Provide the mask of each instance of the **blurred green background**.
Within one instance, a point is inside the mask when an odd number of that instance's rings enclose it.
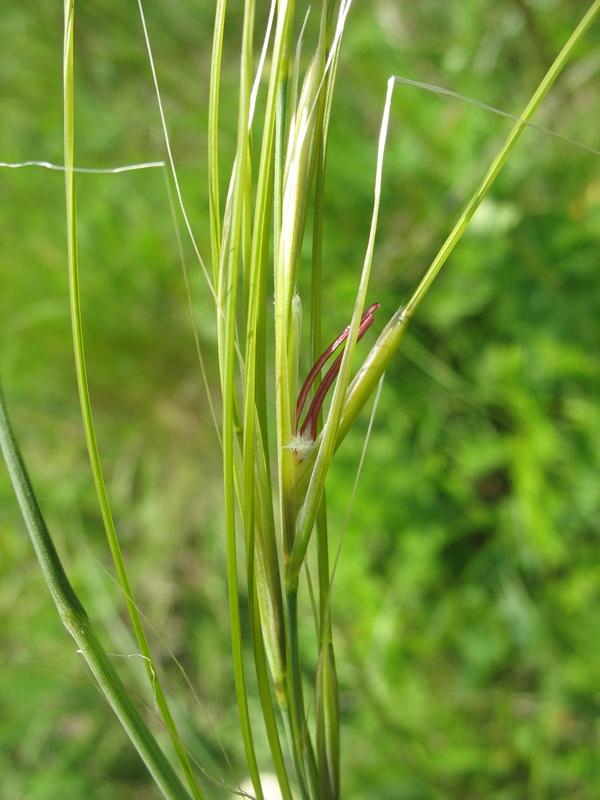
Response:
[[[599,287],[600,167],[595,155],[530,129],[419,313],[386,380],[338,569],[334,611],[341,689],[344,797],[381,800],[596,798],[600,796],[600,382]],[[199,374],[164,175],[158,170],[118,175],[83,175],[77,180],[83,302],[92,394],[104,463],[127,560],[187,741],[209,775],[233,786],[244,774],[230,666],[218,448]],[[464,0],[460,3],[371,0],[356,4],[349,17],[333,115],[326,212],[327,338],[347,323],[369,226],[376,139],[389,74],[436,83],[517,114],[588,4],[579,0]],[[0,368],[18,433],[52,531],[78,589],[126,680],[150,704],[115,584],[94,499],[79,414],[70,344],[62,174],[38,169],[0,170]],[[0,800],[142,800],[158,797],[141,764],[90,680],[53,610],[2,468],[0,479]],[[376,329],[411,292],[511,123],[458,101],[399,86],[394,100],[371,300],[382,302]],[[136,3],[98,0],[78,4],[76,34],[77,162],[83,166],[110,166],[165,157]],[[0,9],[0,161],[44,159],[62,163],[61,3],[42,0],[34,5],[7,3]],[[212,2],[146,0],[146,8],[178,169],[201,249],[208,254],[205,148]],[[535,120],[563,134],[598,148],[600,28],[596,24]],[[342,532],[367,425],[365,415],[336,457],[328,489],[334,546]],[[239,19],[234,8],[227,32],[222,114],[225,156],[234,137]],[[211,382],[217,395],[209,297],[186,242],[195,307]],[[208,777],[207,797],[229,794]],[[172,656],[183,666],[198,696],[194,698]],[[310,678],[314,653],[308,648],[305,667]]]

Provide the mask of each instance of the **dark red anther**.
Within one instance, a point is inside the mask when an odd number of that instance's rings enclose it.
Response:
[[[341,366],[343,355],[343,351],[337,357],[321,382],[314,396],[300,431],[301,435],[305,434],[310,424],[311,439],[316,440],[318,419],[320,411],[328,391],[338,374]],[[312,367],[299,393],[296,409],[295,430],[298,431],[300,417],[310,389],[320,371],[333,353],[348,337],[350,329],[350,324],[342,332],[326,349]],[[374,314],[380,308],[380,304],[374,303],[362,314],[357,336],[357,342],[361,339],[374,321]]]

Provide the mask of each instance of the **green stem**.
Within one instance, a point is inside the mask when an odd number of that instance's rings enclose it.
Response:
[[[45,580],[51,593],[61,620],[76,643],[78,650],[84,657],[99,686],[166,800],[191,800],[189,796],[160,747],[132,702],[125,687],[95,634],[88,616],[67,577],[44,520],[12,430],[3,393],[0,385],[0,445],[19,506]]]
[[[213,268],[213,280],[215,289],[218,293],[221,230],[220,215],[220,204],[218,138],[220,83],[224,28],[226,7],[226,0],[217,0],[213,36],[213,43],[209,87],[208,160],[209,182],[209,211],[211,238],[211,253]]]
[[[273,759],[273,763],[278,780],[283,800],[293,800],[293,797],[281,746],[270,686],[269,674],[261,628],[260,614],[256,592],[252,598],[252,629],[257,679],[268,741]]]
[[[324,490],[316,518],[317,554],[319,597],[319,659],[316,680],[316,751],[320,790],[324,800],[336,800],[339,796],[339,702],[333,643],[330,606],[330,577],[326,495]],[[316,361],[323,349],[321,338],[322,296],[322,252],[325,184],[329,119],[337,63],[335,61],[328,77],[326,90],[319,99],[318,114],[318,127],[321,132],[316,155],[315,195],[314,199],[311,286],[311,328],[312,360]],[[326,49],[328,5],[325,1],[322,8],[321,29],[321,49],[325,58]]]
[[[476,211],[493,184],[525,128],[561,73],[575,48],[592,23],[595,17],[600,11],[600,0],[595,0],[569,38],[550,67],[508,135],[502,147],[490,165],[479,186],[470,199],[404,310],[406,315],[410,317],[425,295],[472,219]]]
[[[349,389],[344,407],[343,415],[337,432],[336,447],[340,444],[353,422],[372,393],[399,345],[407,324],[466,230],[475,213],[490,190],[505,163],[532,117],[554,84],[581,40],[600,11],[600,0],[595,0],[570,36],[510,131],[504,143],[490,165],[476,190],[472,195],[406,306],[399,309],[383,331]]]
[[[231,205],[231,217],[227,248],[222,247],[223,279],[219,284],[219,308],[224,308],[224,319],[219,331],[221,357],[220,362],[223,399],[223,468],[228,591],[234,679],[241,731],[249,774],[258,800],[263,800],[263,795],[248,706],[240,612],[237,558],[235,498],[236,433],[233,422],[237,419],[234,375],[237,295],[246,169],[248,154],[248,125],[251,84],[252,44],[254,20],[254,0],[245,0],[240,67],[240,91],[237,142]]]
[[[64,132],[65,178],[70,307],[73,347],[81,412],[90,464],[99,505],[108,543],[120,586],[123,592],[137,643],[143,657],[147,676],[159,710],[163,719],[195,800],[202,800],[202,795],[188,755],[178,731],[163,690],[136,604],[122,555],[103,474],[92,411],[86,362],[80,296],[74,166],[74,70],[73,61],[74,39],[73,31],[74,19],[74,0],[65,0],[64,60],[63,64],[64,96]]]
[[[305,711],[299,649],[298,624],[298,590],[296,586],[287,590],[287,608],[288,616],[286,628],[287,639],[288,689],[288,701],[295,763],[298,776],[304,796],[312,798],[318,798],[318,780],[316,763],[313,746],[310,737]]]

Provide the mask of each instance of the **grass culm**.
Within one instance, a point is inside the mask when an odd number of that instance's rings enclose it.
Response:
[[[183,220],[182,236],[189,236],[211,305],[219,375],[220,405],[212,409],[222,456],[223,510],[232,670],[245,760],[254,798],[270,800],[263,784],[264,767],[257,754],[257,736],[267,741],[271,770],[284,800],[336,800],[344,795],[340,764],[340,709],[332,605],[335,570],[327,511],[326,487],[335,453],[368,402],[377,399],[385,371],[400,346],[404,332],[483,201],[526,128],[600,10],[600,0],[594,1],[535,89],[411,296],[399,306],[369,347],[363,339],[382,314],[377,297],[370,297],[370,277],[374,262],[386,148],[395,89],[409,80],[389,78],[378,140],[370,231],[356,281],[355,302],[342,332],[331,331],[324,303],[325,270],[323,253],[329,135],[342,41],[351,10],[351,0],[325,0],[312,8],[310,25],[290,0],[273,0],[267,15],[251,0],[245,0],[239,40],[237,128],[231,163],[224,157],[220,113],[223,52],[228,15],[225,0],[216,0],[208,101],[207,157],[210,258],[205,262],[192,231],[196,223],[184,200],[172,154],[151,45],[150,25],[138,0],[140,18],[166,146],[166,166],[175,217]],[[43,519],[9,421],[5,400],[0,400],[0,442],[17,498],[45,579],[64,624],[165,799],[204,798],[203,774],[182,738],[154,656],[125,563],[103,471],[88,382],[78,262],[75,139],[75,1],[65,0],[63,71],[65,187],[70,308],[73,346],[83,427],[97,499],[118,582],[156,706],[169,740],[168,748],[160,745],[115,670],[67,577]],[[299,629],[299,602],[310,599],[314,622],[310,647]],[[257,685],[261,718],[251,712],[248,682]]]

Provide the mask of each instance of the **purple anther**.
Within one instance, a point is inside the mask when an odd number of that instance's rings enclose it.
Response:
[[[341,366],[343,355],[343,351],[337,357],[321,382],[314,396],[299,433],[304,435],[310,425],[311,439],[316,440],[318,419],[320,411],[328,391],[338,374]],[[299,393],[296,409],[295,430],[298,431],[300,417],[310,389],[320,371],[331,356],[348,337],[350,329],[350,324],[342,332],[326,349],[312,367]],[[374,303],[362,314],[357,336],[357,342],[361,339],[374,321],[374,314],[380,308],[380,304]]]

